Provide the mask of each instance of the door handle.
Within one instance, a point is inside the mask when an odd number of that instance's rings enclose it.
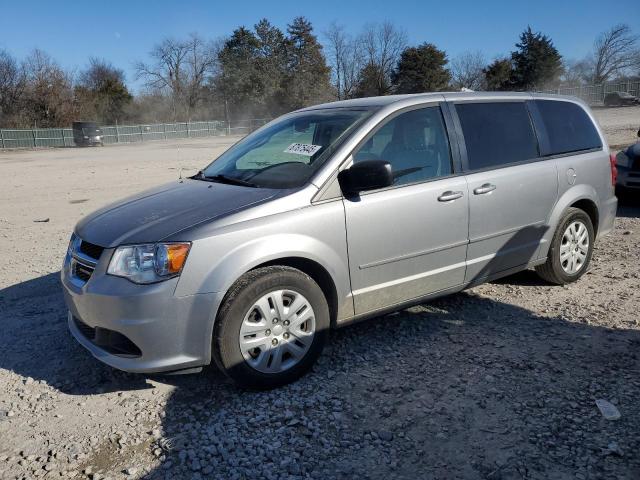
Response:
[[[488,183],[486,183],[481,186],[473,190],[474,194],[478,195],[490,193],[492,191],[496,189],[495,185]]]
[[[449,202],[460,198],[463,196],[463,192],[459,191],[445,191],[438,197],[438,201],[443,202]]]

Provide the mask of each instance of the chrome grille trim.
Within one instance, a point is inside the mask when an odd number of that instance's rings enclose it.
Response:
[[[97,260],[88,256],[85,254],[79,251],[75,251],[73,252],[72,253],[72,257],[80,263],[82,263],[93,268],[97,265]]]
[[[69,271],[72,283],[81,288],[89,281],[96,267],[104,248],[84,241],[76,235],[71,244],[69,260]],[[89,253],[94,253],[96,257],[91,256]]]

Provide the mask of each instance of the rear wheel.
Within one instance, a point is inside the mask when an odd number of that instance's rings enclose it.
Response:
[[[594,239],[594,230],[590,217],[582,210],[575,208],[569,208],[561,220],[553,237],[546,263],[537,267],[536,270],[540,277],[549,282],[561,285],[574,282],[580,278],[587,270],[592,256]]]
[[[243,387],[263,389],[271,388],[293,382],[309,370],[321,352],[328,334],[329,314],[327,303],[322,291],[312,278],[300,271],[289,267],[274,266],[254,270],[241,277],[232,287],[226,296],[217,318],[213,341],[214,359],[223,372]]]

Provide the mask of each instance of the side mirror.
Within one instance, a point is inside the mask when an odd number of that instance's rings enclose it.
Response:
[[[389,162],[381,160],[369,160],[356,163],[349,168],[338,173],[338,181],[343,192],[347,195],[356,194],[360,192],[370,190],[387,187],[393,185],[393,177],[392,168]]]

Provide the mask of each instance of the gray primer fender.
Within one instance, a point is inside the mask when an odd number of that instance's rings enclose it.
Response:
[[[549,218],[548,225],[549,227],[542,239],[538,252],[538,258],[542,259],[547,257],[551,242],[557,228],[559,222],[562,216],[571,205],[580,200],[586,199],[592,201],[600,211],[599,200],[596,191],[592,186],[585,184],[580,184],[570,188],[563,193],[558,200]]]

